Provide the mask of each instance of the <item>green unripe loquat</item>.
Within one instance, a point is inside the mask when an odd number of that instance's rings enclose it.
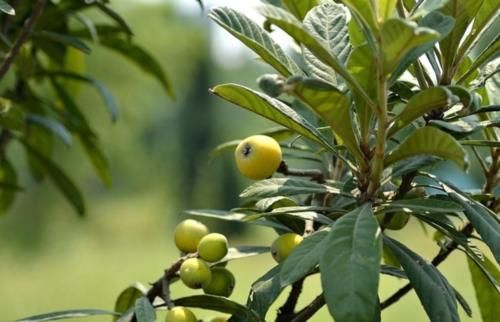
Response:
[[[385,226],[384,227],[384,228],[392,230],[399,230],[405,227],[409,220],[409,214],[401,211],[402,212],[397,212],[385,213],[377,214],[376,217],[379,223]]]
[[[268,136],[262,135],[253,135],[240,142],[235,151],[235,158],[237,166],[241,174],[251,179],[258,180],[265,179],[273,175],[275,171],[279,168],[282,158],[282,153],[278,142],[274,139]]]
[[[208,234],[208,229],[205,225],[198,221],[191,219],[186,219],[177,225],[174,234],[174,240],[177,247],[180,251],[187,253],[192,253],[197,251],[198,243],[204,236]]]
[[[296,246],[303,240],[302,236],[295,233],[285,233],[287,234],[280,235],[273,243],[271,247],[271,254],[275,260],[279,263],[283,262],[289,255]]]
[[[212,267],[211,272],[211,278],[208,283],[203,284],[203,289],[206,294],[216,295],[221,296],[228,297],[232,294],[235,284],[235,280],[234,276],[228,269],[221,267]]]
[[[228,251],[228,243],[227,239],[224,235],[217,233],[210,233],[203,237],[200,241],[198,245],[198,253],[201,258],[206,261],[211,262],[215,262],[220,260],[225,257]]]
[[[196,317],[192,311],[186,308],[182,307],[175,307],[169,310],[168,311],[166,317],[165,322],[197,322],[197,318]]]
[[[180,268],[180,277],[182,281],[187,287],[195,289],[201,288],[203,284],[208,283],[211,278],[211,272],[210,268],[204,260],[197,258],[189,258],[183,262]]]

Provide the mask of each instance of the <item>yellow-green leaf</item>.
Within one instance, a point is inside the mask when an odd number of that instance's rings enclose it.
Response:
[[[432,126],[427,126],[418,129],[413,132],[386,157],[384,162],[386,167],[401,160],[420,155],[433,155],[448,160],[452,161],[465,171],[468,167],[468,162],[467,155],[463,147],[450,135]]]

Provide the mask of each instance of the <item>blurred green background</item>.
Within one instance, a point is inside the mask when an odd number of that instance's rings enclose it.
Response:
[[[233,45],[231,36],[216,28],[197,7],[194,0],[190,0],[178,7],[167,1],[113,1],[113,7],[124,16],[133,28],[137,42],[149,50],[161,62],[174,84],[178,101],[170,101],[156,82],[108,51],[95,47],[87,60],[88,72],[108,85],[121,105],[121,117],[115,125],[111,123],[99,97],[90,90],[83,89],[78,100],[97,129],[112,166],[114,183],[110,189],[104,189],[80,151],[59,146],[57,154],[67,171],[83,190],[89,207],[86,218],[79,218],[50,183],[34,184],[27,174],[21,180],[27,189],[17,200],[11,212],[0,221],[0,322],[49,311],[79,308],[113,309],[114,300],[121,290],[136,281],[147,283],[156,280],[177,255],[172,238],[173,229],[181,217],[182,209],[201,208],[227,209],[238,206],[238,194],[249,182],[238,176],[229,153],[208,163],[209,150],[221,142],[245,137],[272,125],[255,116],[226,104],[209,94],[208,88],[220,82],[236,82],[254,87],[257,76],[271,71],[247,52],[242,56],[238,50],[226,52]],[[270,254],[229,263],[237,278],[237,284],[233,299],[245,302],[251,282],[273,266]],[[479,315],[464,255],[456,252],[440,269],[469,301],[474,311],[474,319],[468,318],[461,312],[464,321],[480,321]],[[218,225],[209,221],[210,228],[229,234],[232,245],[249,244],[269,245],[275,236],[271,230]],[[383,313],[383,321],[427,321],[426,316],[412,293]],[[429,259],[437,252],[437,247],[416,222],[412,222],[409,228],[396,235]],[[381,294],[382,300],[405,282],[383,276]],[[318,279],[312,278],[299,305],[304,305],[320,292]],[[12,145],[18,169],[26,169],[24,156]],[[173,287],[174,297],[196,293],[177,284]],[[312,321],[327,321],[331,319],[324,308]],[[200,317],[214,317],[214,312],[198,311]],[[276,306],[270,310],[269,321],[274,319]],[[102,317],[85,320],[90,321],[110,320]]]

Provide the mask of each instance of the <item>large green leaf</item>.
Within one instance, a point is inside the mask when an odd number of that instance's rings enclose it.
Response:
[[[128,311],[129,309],[134,307],[136,300],[144,296],[147,292],[147,288],[143,285],[139,283],[135,283],[121,292],[117,298],[115,302],[115,309],[114,311],[122,314]],[[119,317],[114,317],[115,322]]]
[[[369,45],[365,44],[355,48],[349,57],[347,66],[349,71],[353,77],[370,97],[376,97],[377,87],[377,82],[374,82],[372,77],[376,74],[376,65],[374,56]],[[373,112],[371,108],[367,104],[357,93],[353,93],[356,111],[355,115],[357,116],[361,135],[367,141],[368,132],[370,127],[370,123]]]
[[[272,39],[266,31],[253,21],[237,11],[227,7],[221,7],[211,10],[209,17],[241,41],[281,74],[286,77],[298,74],[304,74],[301,70],[290,57],[286,55],[279,45]]]
[[[450,191],[449,196],[455,201],[463,206],[465,215],[469,220],[481,236],[484,241],[490,248],[497,262],[500,262],[500,225],[498,216],[494,214],[482,205],[476,202],[472,203],[467,200],[456,193]]]
[[[59,320],[64,319],[78,318],[85,317],[103,315],[111,315],[115,316],[119,314],[119,313],[104,310],[90,309],[80,309],[78,310],[70,310],[60,311],[43,314],[28,317],[17,320],[14,322],[42,322]]]
[[[398,18],[390,18],[384,24],[382,30],[383,71],[386,75],[391,73],[401,61],[407,53],[416,48],[439,38],[440,34],[432,29],[424,27],[420,27],[414,23]]]
[[[224,297],[208,295],[194,295],[173,300],[176,306],[181,306],[199,308],[233,314],[231,321],[240,322],[259,322],[261,321],[255,312],[251,311],[246,307],[238,303],[225,298]]]
[[[430,61],[431,65],[438,71],[437,75],[440,75],[441,71],[437,65],[437,60],[433,59],[434,54],[430,52],[438,41],[443,39],[450,33],[453,28],[455,21],[452,17],[447,16],[437,11],[433,11],[424,17],[419,21],[419,27],[433,30],[439,33],[439,37],[434,39],[414,48],[407,53],[394,70],[391,75],[389,82],[392,84],[407,70],[410,65],[416,61],[419,57],[425,53],[428,53],[427,57],[431,57]]]
[[[331,193],[336,194],[340,193],[339,189],[307,180],[287,178],[274,178],[259,181],[246,188],[240,195],[241,198],[264,198],[278,196],[288,196],[304,194],[321,193]]]
[[[285,287],[280,284],[280,274],[279,274],[281,266],[277,265],[272,268],[252,284],[247,303],[247,307],[256,312],[261,319],[265,321],[265,317],[268,310],[273,303]]]
[[[133,32],[131,28],[124,18],[115,11],[105,4],[108,1],[92,1],[92,3],[96,5],[99,9],[100,10],[111,19],[116,22],[116,23],[120,28],[123,31],[129,35],[133,35]]]
[[[429,264],[422,258],[402,244],[386,236],[383,243],[390,248],[401,264],[417,294],[431,322],[456,322],[460,321],[458,316],[456,299],[453,290],[446,280],[441,274],[433,265]]]
[[[234,84],[223,84],[214,87],[212,90],[213,93],[226,100],[242,107],[297,132],[305,137],[317,142],[330,149],[333,149],[329,141],[311,124],[291,108],[280,101],[258,92],[240,85]]]
[[[333,56],[335,56],[341,63],[345,65],[348,56],[351,50],[347,25],[347,13],[343,6],[338,4],[326,2],[312,9],[305,18],[303,23],[306,30],[317,39],[322,41],[324,46],[328,48]],[[338,81],[335,75],[335,71],[320,60],[305,47],[303,53],[305,61],[313,76],[330,83],[337,85]]]
[[[280,281],[282,286],[287,286],[299,280],[304,277],[314,269],[319,263],[320,258],[325,250],[326,242],[329,231],[325,230],[321,230],[305,238],[291,253],[283,263],[280,273]]]
[[[443,70],[445,81],[450,81],[452,76],[454,60],[459,46],[468,26],[473,20],[482,4],[483,0],[474,1],[466,0],[451,0],[440,10],[446,15],[453,17],[455,20],[455,26],[448,36],[444,39],[440,41],[440,47],[442,54]]]
[[[295,96],[303,102],[310,108],[328,125],[329,125],[340,140],[339,144],[344,144],[353,155],[359,160],[363,158],[356,135],[354,131],[354,126],[351,118],[350,103],[348,97],[338,89],[327,83],[309,78],[297,77],[287,82],[288,92]]]
[[[135,317],[136,315],[137,322],[155,322],[156,320],[156,313],[155,309],[147,297],[144,296],[137,299],[136,299],[134,307]]]
[[[433,213],[452,213],[461,211],[464,209],[458,203],[450,201],[430,198],[428,199],[404,199],[391,201],[391,202],[384,205],[384,208],[389,209],[408,209],[417,212],[423,211]]]
[[[360,17],[364,24],[370,28],[372,32],[373,32],[379,28],[377,21],[377,11],[375,8],[375,1],[357,0],[343,0],[342,2],[350,8],[356,15]]]
[[[282,0],[283,4],[287,7],[289,11],[295,15],[299,20],[303,20],[306,15],[311,9],[319,4],[319,0]]]
[[[384,162],[386,166],[390,165],[398,161],[419,155],[433,155],[453,162],[463,169],[468,169],[468,161],[466,153],[463,147],[450,135],[434,127],[427,126],[425,127],[419,128],[413,132],[385,158]]]
[[[482,322],[497,322],[500,313],[500,295],[494,287],[492,287],[490,283],[478,267],[475,262],[468,258],[468,264],[480,312],[482,320]],[[498,270],[497,266],[486,257],[485,256],[483,263],[486,268],[492,273],[497,281],[500,281],[500,273]]]
[[[408,102],[405,107],[393,120],[393,122],[389,129],[388,136],[391,136],[395,133],[426,113],[438,108],[443,108],[450,107],[453,102],[454,102],[452,93],[447,89],[443,87],[433,87],[422,91],[412,97]]]
[[[372,322],[376,313],[376,308],[378,304],[378,294],[379,274],[382,249],[382,243],[379,226],[371,209],[371,204],[366,204],[337,219],[324,244],[324,251],[320,259],[321,280],[325,298],[329,310],[336,322]]]
[[[5,214],[10,207],[14,201],[17,193],[19,189],[17,185],[18,180],[17,173],[11,162],[4,156],[0,160],[0,216]]]
[[[140,68],[146,73],[156,78],[160,83],[165,91],[171,98],[175,98],[175,94],[173,90],[172,86],[159,62],[149,53],[141,47],[128,40],[116,37],[100,37],[100,44],[122,55],[138,66]]]
[[[292,37],[296,41],[304,46],[319,59],[330,67],[348,83],[353,91],[359,94],[362,99],[369,103],[371,107],[376,108],[370,97],[364,91],[359,84],[350,74],[338,59],[332,55],[326,47],[318,40],[313,37],[296,18],[284,10],[274,6],[262,4],[258,8],[259,12],[271,23],[276,25]]]
[[[21,140],[30,157],[40,165],[40,167],[44,169],[52,181],[73,206],[77,210],[78,214],[83,215],[85,212],[85,206],[83,198],[80,192],[76,186],[67,175],[63,172],[59,166],[55,164],[52,160],[44,155],[34,147],[29,144],[28,142]]]

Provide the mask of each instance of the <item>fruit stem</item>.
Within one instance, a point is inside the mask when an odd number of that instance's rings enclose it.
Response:
[[[173,302],[170,295],[170,284],[173,278],[178,276],[178,272],[183,262],[188,259],[198,257],[198,253],[190,253],[177,259],[169,268],[164,271],[164,275],[154,282],[151,287],[148,291],[145,296],[150,302],[153,305],[155,299],[159,297],[163,299],[165,303],[160,306],[166,306],[169,310],[175,306],[174,300]],[[131,322],[138,322],[134,312],[131,319]]]
[[[276,171],[277,172],[287,176],[310,177],[312,181],[316,181],[319,183],[324,183],[325,179],[324,175],[322,171],[318,169],[295,169],[289,168],[285,161],[282,161],[279,167]]]

